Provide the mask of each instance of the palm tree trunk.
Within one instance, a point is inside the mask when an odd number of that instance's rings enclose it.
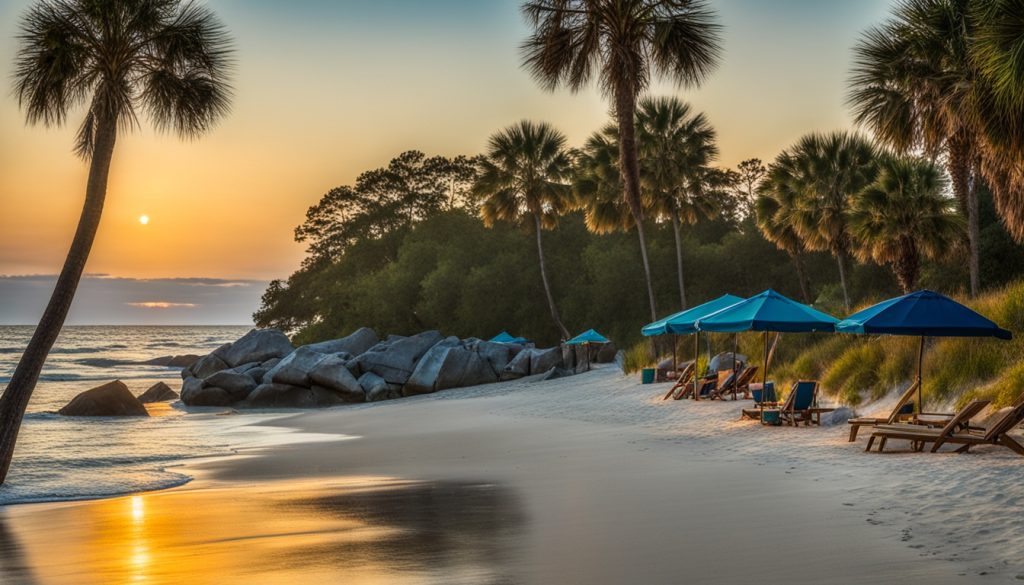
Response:
[[[906,294],[912,292],[915,286],[919,270],[919,256],[916,244],[912,239],[904,238],[900,245],[901,251],[898,259],[894,265],[894,270],[903,293]]]
[[[72,302],[92,246],[100,222],[106,191],[109,170],[116,138],[116,122],[102,117],[97,122],[94,149],[91,161],[84,206],[77,229],[65,262],[45,311],[0,401],[0,485],[4,481],[9,470],[22,419],[44,363],[61,329]]]
[[[645,233],[643,223],[644,215],[641,201],[638,156],[635,134],[635,118],[636,94],[631,88],[630,84],[626,83],[617,88],[615,111],[619,132],[620,167],[622,172],[625,199],[634,219],[640,241],[641,252],[650,306],[652,322],[657,319],[657,312],[651,272],[647,252]]]
[[[970,140],[966,136],[965,132],[960,132],[948,142],[948,169],[951,177],[952,189],[963,214],[967,218],[969,257],[970,289],[972,297],[977,295],[980,289],[979,262],[980,231],[978,213],[977,196],[975,186],[977,179],[976,165],[972,164],[975,158]]]
[[[811,304],[811,299],[809,291],[809,285],[803,260],[803,256],[801,252],[790,252],[790,257],[792,258],[797,276],[802,298],[805,304]]]
[[[840,250],[835,252],[840,279],[841,288],[843,293],[844,307],[847,312],[850,310],[850,302],[848,290],[845,261],[846,253]]]
[[[682,253],[682,247],[680,231],[680,223],[677,212],[673,211],[672,216],[672,221],[675,239],[678,281],[681,305],[681,310],[686,310],[687,304],[685,292],[684,273]]]
[[[562,322],[552,294],[547,273],[546,264],[542,241],[542,228],[539,214],[534,213],[535,226],[537,247],[541,274],[544,288],[552,318],[559,330],[564,340],[568,340],[571,336],[567,329]]]

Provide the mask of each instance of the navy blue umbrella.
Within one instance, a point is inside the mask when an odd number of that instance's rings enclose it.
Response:
[[[1004,340],[1012,339],[1011,331],[1000,328],[997,324],[958,302],[942,294],[927,290],[922,290],[884,301],[851,315],[836,326],[836,331],[859,334],[879,334],[921,336],[918,360],[918,413],[922,412],[922,377],[924,344],[927,337],[992,337]]]

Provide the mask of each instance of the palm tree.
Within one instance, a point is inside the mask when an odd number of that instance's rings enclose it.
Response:
[[[522,46],[524,65],[544,88],[552,91],[562,84],[577,92],[595,79],[604,94],[610,98],[619,133],[619,154],[625,199],[634,220],[640,241],[652,320],[657,318],[653,281],[647,254],[635,124],[637,98],[648,86],[653,73],[688,86],[700,85],[717,63],[720,51],[719,27],[714,21],[714,13],[700,0],[534,0],[523,3],[522,11],[534,31]]]
[[[574,189],[576,196],[576,207],[583,211],[585,223],[589,231],[598,234],[606,234],[618,231],[626,231],[635,224],[621,192],[621,174],[619,170],[619,158],[618,131],[615,125],[608,125],[592,134],[586,141],[582,149],[573,152],[574,166]]]
[[[867,31],[855,48],[855,63],[848,100],[853,108],[857,122],[870,128],[878,139],[902,153],[921,151],[933,159],[943,155],[954,193],[968,225],[970,288],[974,296],[980,289],[979,262],[980,233],[977,186],[982,177],[989,180],[1004,218],[1020,240],[1024,238],[1024,196],[1020,195],[1024,182],[1024,99],[1020,99],[1024,66],[1020,26],[1024,19],[1018,4],[999,0],[905,0],[897,4],[891,21]]]
[[[682,311],[687,308],[680,227],[682,223],[695,224],[699,214],[710,215],[711,207],[704,193],[715,186],[708,183],[718,176],[710,172],[710,162],[719,156],[715,131],[703,113],[693,112],[690,106],[676,97],[641,99],[637,115],[637,142],[641,173],[641,183],[652,212],[658,217],[671,221],[675,238],[678,284]]]
[[[207,8],[177,0],[41,0],[22,16],[14,71],[15,93],[30,125],[62,126],[72,108],[86,104],[86,114],[76,136],[75,151],[90,164],[84,206],[73,242],[46,309],[0,401],[0,484],[6,479],[23,415],[47,356],[63,324],[85,266],[100,221],[117,133],[134,128],[139,123],[139,110],[144,110],[158,129],[173,131],[185,138],[197,138],[229,110],[230,88],[226,79],[231,67],[231,41],[225,29]]]
[[[791,158],[788,164],[778,166],[779,177],[799,198],[791,216],[793,226],[808,249],[830,252],[836,258],[845,308],[850,308],[847,278],[850,250],[850,245],[847,221],[850,199],[876,178],[875,148],[861,136],[836,132],[828,134],[812,133],[802,138],[789,153],[782,154]]]
[[[919,273],[921,258],[936,259],[948,253],[962,235],[964,223],[962,217],[955,211],[956,201],[946,196],[947,180],[934,164],[923,159],[887,157],[881,161],[878,179],[854,198],[849,218],[854,254],[863,261],[872,260],[880,264],[890,264],[904,293],[914,291]]]
[[[535,234],[541,275],[552,318],[564,340],[571,336],[562,321],[552,293],[547,271],[542,239],[542,229],[551,229],[556,225],[559,217],[572,208],[573,200],[571,184],[572,166],[567,149],[565,136],[548,124],[524,120],[492,135],[489,141],[488,152],[479,160],[480,172],[473,188],[474,193],[485,201],[481,204],[481,214],[485,224],[490,227],[497,221],[506,221],[518,224],[532,221]]]
[[[794,215],[801,200],[800,193],[794,189],[789,179],[796,172],[794,168],[795,162],[790,154],[784,152],[774,162],[768,170],[764,180],[757,189],[758,194],[753,204],[757,225],[766,239],[788,254],[793,261],[797,276],[802,298],[805,303],[811,303],[808,280],[803,259],[806,249],[804,242],[795,227]]]

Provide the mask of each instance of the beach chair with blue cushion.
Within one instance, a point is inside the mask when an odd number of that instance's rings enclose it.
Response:
[[[801,380],[794,383],[786,402],[780,409],[781,422],[788,423],[792,426],[798,426],[801,422],[808,426],[813,424],[820,425],[820,414],[827,412],[832,412],[833,408],[819,408],[817,404],[819,385],[817,381],[811,380]]]

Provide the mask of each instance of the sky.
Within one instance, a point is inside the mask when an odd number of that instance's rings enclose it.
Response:
[[[529,32],[515,0],[379,0],[372,2],[329,0],[207,0],[236,40],[235,97],[230,115],[200,140],[186,142],[147,127],[119,136],[112,165],[104,217],[87,268],[87,292],[77,299],[69,322],[95,324],[130,323],[247,324],[267,280],[286,277],[300,265],[304,248],[293,241],[293,228],[303,220],[306,209],[334,186],[350,184],[361,171],[385,165],[393,156],[410,149],[449,156],[482,152],[489,134],[522,118],[549,121],[577,145],[608,120],[608,106],[597,90],[544,92],[520,66],[519,45]],[[653,84],[652,94],[680,96],[708,115],[718,132],[723,167],[755,156],[767,162],[806,132],[847,128],[852,124],[843,100],[853,44],[864,29],[885,19],[890,0],[719,0],[711,2],[724,29],[724,59],[709,80],[699,88],[681,89],[666,81]],[[70,149],[81,111],[63,128],[28,127],[13,95],[11,76],[18,20],[32,0],[0,0],[0,324],[33,323],[41,314],[47,286],[61,266],[80,212],[88,168]],[[182,286],[183,278],[218,284]],[[22,297],[29,281],[37,292]]]

